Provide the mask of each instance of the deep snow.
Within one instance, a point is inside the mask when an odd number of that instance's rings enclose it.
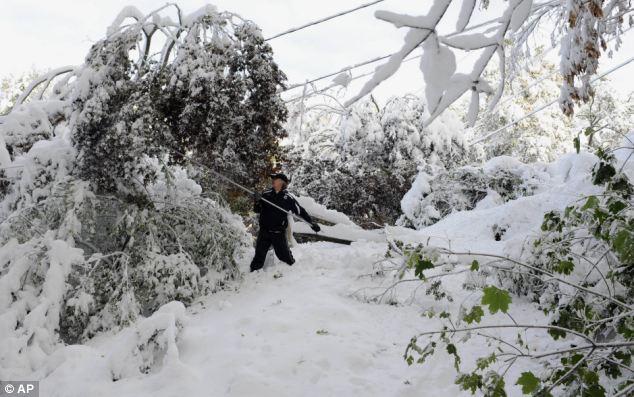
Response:
[[[356,243],[351,247],[327,243],[309,243],[295,248],[296,265],[291,267],[279,262],[262,272],[246,275],[239,292],[225,291],[209,296],[195,304],[188,310],[189,319],[179,343],[179,363],[154,374],[127,378],[112,383],[108,362],[114,336],[104,335],[90,342],[88,346],[68,346],[56,354],[59,366],[41,384],[42,396],[254,396],[314,396],[352,395],[375,396],[401,395],[414,387],[407,385],[423,375],[433,378],[435,384],[452,384],[453,374],[441,369],[409,367],[401,357],[413,331],[421,325],[420,310],[415,306],[397,306],[366,304],[348,295],[369,282],[356,277],[371,270],[371,263],[383,255],[385,246],[375,243]]]
[[[42,396],[300,396],[450,396],[469,395],[454,384],[455,372],[452,359],[442,350],[423,365],[407,366],[402,355],[411,337],[420,332],[438,329],[439,321],[422,316],[425,311],[447,311],[454,315],[480,301],[481,292],[462,288],[464,282],[474,282],[469,271],[458,272],[462,267],[447,265],[428,273],[458,273],[442,278],[454,302],[438,301],[426,294],[419,281],[401,283],[379,303],[368,302],[396,281],[391,275],[379,276],[374,274],[386,250],[385,235],[375,232],[374,241],[362,240],[364,234],[355,234],[358,241],[349,246],[323,242],[302,244],[293,248],[296,264],[290,267],[276,260],[261,272],[246,275],[235,287],[202,298],[187,309],[183,330],[164,362],[147,375],[122,371],[121,349],[148,329],[148,324],[167,322],[168,338],[173,338],[174,319],[182,316],[178,304],[173,304],[158,314],[118,333],[101,334],[84,345],[64,346],[49,356],[45,373],[38,374]],[[564,156],[555,163],[530,165],[539,176],[540,187],[534,195],[503,203],[494,197],[472,210],[452,214],[430,227],[417,231],[396,227],[385,228],[390,238],[462,250],[514,255],[539,227],[544,211],[561,208],[584,195],[594,193],[597,188],[589,182],[591,168],[597,158],[588,154]],[[521,324],[547,323],[548,319],[531,304],[515,296],[509,312],[513,319],[501,313],[485,317],[482,324],[506,324],[514,320]],[[473,338],[457,345],[463,359],[461,370],[469,371],[475,359],[491,353],[484,339]],[[522,337],[536,350],[551,350],[570,340],[556,342],[535,331],[522,331]],[[513,383],[521,371],[538,368],[527,360],[515,365],[508,373],[507,390],[512,397],[522,393]],[[487,167],[514,167],[523,165],[501,158],[488,163]],[[495,240],[492,226],[505,225],[506,231],[500,241]],[[510,330],[491,333],[512,340],[518,331]],[[251,251],[241,261],[242,270],[247,272]],[[117,371],[123,375],[119,381],[111,380]],[[414,278],[409,272],[404,278]]]

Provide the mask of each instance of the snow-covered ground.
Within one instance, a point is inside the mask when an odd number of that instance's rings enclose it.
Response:
[[[260,272],[246,275],[237,287],[204,297],[187,310],[187,317],[171,357],[147,374],[125,374],[117,381],[112,380],[119,364],[117,356],[135,332],[134,328],[98,336],[85,345],[65,346],[51,355],[40,385],[41,396],[333,396],[406,396],[469,395],[454,384],[455,372],[452,359],[443,351],[433,356],[423,365],[408,366],[402,357],[410,338],[420,332],[437,329],[439,323],[422,315],[425,310],[444,311],[456,315],[460,309],[479,302],[481,293],[461,288],[470,272],[444,277],[444,283],[454,302],[434,300],[417,281],[400,284],[382,303],[369,303],[368,299],[386,290],[395,280],[390,276],[374,276],[375,264],[385,255],[386,242],[360,240],[349,246],[323,242],[298,245],[293,249],[297,262],[291,267],[277,261]],[[544,211],[561,208],[594,188],[588,181],[595,158],[590,155],[568,155],[555,163],[542,166],[542,185],[535,195],[503,203],[485,201],[474,210],[452,214],[433,226],[419,231],[393,227],[386,230],[392,238],[460,249],[500,254],[516,250],[539,227]],[[510,313],[518,323],[547,322],[533,305],[515,296]],[[463,357],[463,369],[468,371],[476,357],[486,356],[489,348],[483,340],[473,338],[458,347]],[[553,340],[528,332],[523,335],[535,349],[555,348]],[[509,323],[509,318],[500,313],[485,318],[487,323]],[[492,229],[493,224],[505,225],[506,232],[500,241],[496,241]],[[527,361],[509,371],[509,379],[516,379],[520,371],[532,367]],[[522,395],[518,387],[506,383],[511,395]],[[247,254],[240,265],[246,273],[249,258]],[[513,337],[515,331],[511,331],[500,336]],[[449,267],[437,271],[453,272]]]
[[[441,368],[408,367],[402,357],[405,347],[413,333],[422,323],[419,307],[366,304],[349,295],[357,289],[368,285],[368,281],[357,277],[371,270],[371,264],[384,254],[385,245],[374,243],[356,243],[351,247],[328,243],[310,243],[294,248],[297,264],[291,268],[280,262],[262,272],[246,275],[239,292],[225,291],[207,297],[188,310],[189,318],[179,343],[179,363],[163,369],[157,373],[111,382],[109,354],[112,350],[113,336],[101,336],[86,346],[67,346],[55,358],[63,361],[41,384],[42,396],[253,396],[323,396],[346,395],[380,396],[401,395],[413,387],[408,384],[423,376],[437,384],[452,384],[452,374]]]
[[[150,374],[125,377],[113,383],[110,358],[122,337],[115,335],[102,335],[85,346],[66,346],[51,357],[51,366],[56,367],[40,384],[41,395],[66,397],[93,396],[339,396],[390,396],[467,395],[454,384],[455,372],[452,359],[443,352],[424,365],[408,366],[402,357],[406,346],[415,333],[436,328],[439,323],[420,315],[425,310],[451,310],[480,298],[460,288],[464,274],[447,279],[456,304],[437,302],[421,290],[413,303],[399,305],[367,303],[360,298],[382,292],[393,280],[359,277],[372,271],[372,264],[383,256],[386,245],[373,242],[359,242],[349,246],[321,242],[302,244],[293,250],[298,262],[292,268],[279,262],[259,273],[246,275],[239,291],[226,291],[208,296],[191,307],[178,346],[178,360]],[[514,306],[513,314],[518,320],[534,317],[537,313],[527,304]],[[485,343],[472,343],[465,347],[465,356],[486,355]],[[398,289],[397,294],[409,298],[415,285]]]

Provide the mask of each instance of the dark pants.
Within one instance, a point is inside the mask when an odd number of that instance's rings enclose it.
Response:
[[[283,231],[276,232],[272,231],[264,231],[260,230],[256,241],[255,254],[250,266],[251,272],[262,268],[268,251],[271,245],[273,246],[276,256],[282,261],[291,266],[295,261],[289,248],[286,237],[286,233]]]

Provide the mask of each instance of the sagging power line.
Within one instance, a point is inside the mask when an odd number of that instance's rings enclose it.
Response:
[[[551,106],[560,100],[558,98],[541,106],[526,114],[518,119],[511,122],[478,139],[467,144],[468,147],[473,145],[487,140],[493,136],[522,121],[527,118],[532,116],[547,108]],[[590,83],[593,83],[602,78],[625,66],[634,61],[634,57],[631,58],[599,75],[590,80]]]
[[[334,14],[305,24],[298,27],[292,28],[274,35],[265,39],[265,41],[269,41],[300,30],[316,25],[357,11],[374,5],[386,1],[384,0],[377,0],[372,2],[366,3],[351,9]]]
[[[279,92],[282,93],[311,84],[324,79],[335,76],[343,72],[349,71],[374,63],[390,58],[395,53],[391,53],[386,55],[378,57],[342,68],[336,71],[314,78],[302,83],[292,84]],[[483,27],[499,21],[499,18],[495,18],[470,27],[458,32],[451,33],[445,36],[447,38]]]

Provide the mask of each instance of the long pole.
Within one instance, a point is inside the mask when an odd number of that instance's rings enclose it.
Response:
[[[236,182],[224,175],[201,163],[191,158],[188,160],[197,165],[206,169],[218,177],[222,179],[232,185],[252,195],[256,194],[254,191]],[[310,225],[310,223],[304,219],[298,216],[292,212],[285,209],[268,200],[263,197],[260,197],[260,201],[261,200],[265,202],[296,219],[306,223]],[[186,155],[177,151],[173,151],[176,153],[186,158]]]

